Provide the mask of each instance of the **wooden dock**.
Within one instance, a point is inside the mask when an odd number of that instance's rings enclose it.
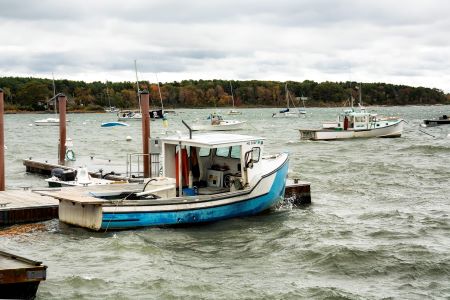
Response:
[[[1,251],[0,252],[0,299],[34,299],[40,282],[46,279],[46,272],[47,266],[43,265],[42,262],[32,260],[13,254]]]
[[[26,168],[26,172],[50,176],[53,169],[58,168],[65,170],[75,170],[75,168],[46,162],[42,162],[31,160],[23,160],[23,164]],[[102,178],[115,181],[127,181],[132,183],[135,182],[141,182],[144,178],[132,178],[134,177],[129,178],[125,176],[118,174],[102,174],[98,172],[89,172],[89,175],[95,178]]]
[[[0,226],[10,225],[22,223],[26,223],[42,221],[52,219],[58,217],[58,208],[59,202],[55,198],[40,195],[31,191],[11,190],[0,192]]]

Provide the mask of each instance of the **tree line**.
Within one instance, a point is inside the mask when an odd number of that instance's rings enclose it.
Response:
[[[217,107],[231,106],[233,95],[235,106],[254,107],[284,107],[286,103],[286,87],[296,106],[301,106],[301,99],[307,98],[306,106],[315,107],[347,106],[351,98],[357,99],[362,88],[362,101],[364,105],[401,105],[450,104],[450,96],[437,88],[415,87],[385,83],[330,82],[318,82],[307,80],[300,82],[290,81],[286,82],[252,80],[248,81],[206,80],[184,80],[180,82],[159,83],[159,85],[144,81],[139,81],[139,90],[148,89],[151,96],[152,106],[160,106],[161,100],[165,108],[184,108]],[[1,77],[0,86],[4,90],[5,110],[26,111],[43,111],[50,108],[49,101],[54,95],[53,83],[56,93],[63,92],[68,98],[68,110],[98,111],[109,105],[124,109],[138,108],[137,87],[135,82],[102,82],[96,81],[89,84],[83,81],[57,80],[38,78],[10,77]]]

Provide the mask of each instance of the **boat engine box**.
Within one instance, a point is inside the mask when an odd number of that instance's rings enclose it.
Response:
[[[58,178],[62,181],[74,181],[76,177],[77,171],[75,170],[66,170],[59,168],[54,168],[56,169],[52,169],[51,174],[52,178],[53,176]]]

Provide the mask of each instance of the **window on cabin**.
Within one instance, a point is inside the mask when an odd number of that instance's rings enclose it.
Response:
[[[224,147],[222,148],[217,148],[216,151],[216,156],[219,157],[227,157],[229,156],[230,148],[231,147]]]
[[[233,158],[240,159],[241,155],[241,146],[232,146],[231,148],[230,157]]]
[[[205,157],[210,155],[210,149],[208,148],[200,148],[199,152],[199,156],[201,157]]]

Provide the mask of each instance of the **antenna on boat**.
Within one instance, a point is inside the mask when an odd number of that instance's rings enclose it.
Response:
[[[188,128],[189,132],[189,138],[192,139],[192,130],[190,126],[183,120],[182,119],[182,123]]]

